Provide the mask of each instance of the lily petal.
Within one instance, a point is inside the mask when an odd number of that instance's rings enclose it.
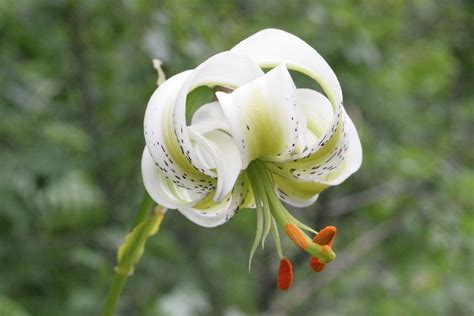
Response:
[[[362,161],[362,151],[360,141],[356,130],[353,123],[344,111],[344,120],[345,124],[338,128],[336,134],[319,150],[305,158],[295,161],[282,164],[267,164],[268,168],[274,172],[286,178],[302,182],[314,182],[331,186],[338,185],[359,169]]]
[[[230,131],[226,118],[220,106],[219,102],[211,102],[200,107],[194,114],[192,118],[191,125],[192,129],[196,132],[203,134],[217,129],[222,130],[228,132]]]
[[[207,60],[194,70],[192,72],[180,88],[173,109],[173,117],[174,131],[180,145],[182,152],[186,154],[187,159],[193,163],[202,173],[212,176],[212,172],[206,169],[204,165],[198,160],[191,142],[185,120],[187,94],[199,86],[220,86],[232,88],[244,85],[261,76],[263,72],[254,62],[245,55],[228,52],[224,52],[213,56]]]
[[[168,179],[166,177],[163,171],[153,160],[147,147],[145,147],[142,158],[141,166],[144,185],[147,191],[155,202],[165,207],[173,209],[183,207],[190,207],[194,205],[206,195],[204,194],[197,194],[192,191],[184,189],[180,187]]]
[[[185,118],[186,104],[186,97],[189,92],[202,85],[219,85],[232,87],[242,85],[255,79],[263,74],[262,70],[252,61],[247,56],[226,52],[213,56],[194,70],[185,72],[172,77],[161,85],[152,96],[146,109],[144,126],[146,143],[153,159],[162,170],[167,178],[178,186],[199,194],[211,192],[216,188],[216,177],[215,172],[209,169],[198,157],[189,136]]]
[[[278,164],[268,165],[269,169],[285,178],[292,179],[298,182],[313,182],[326,185],[337,185],[346,179],[360,167],[362,160],[362,151],[359,138],[353,123],[342,107],[342,120],[336,120],[339,124],[333,128],[334,116],[333,111],[327,98],[321,94],[315,91],[307,89],[298,89],[297,94],[297,102],[304,110],[308,128],[307,135],[308,145],[315,142],[319,149],[312,153],[308,154],[304,157],[296,160]]]
[[[332,186],[337,185],[341,183],[360,168],[362,161],[363,156],[361,143],[356,129],[354,124],[348,115],[346,113],[345,117],[346,121],[345,126],[347,127],[348,143],[348,149],[345,154],[345,158],[341,164],[331,173],[328,176],[325,183]]]
[[[239,87],[231,93],[217,92],[216,94],[229,124],[232,135],[239,147],[242,156],[243,168],[247,167],[251,160],[260,159],[270,161],[283,161],[288,159],[295,148],[298,137],[299,123],[296,108],[296,88],[286,67],[282,64],[261,77],[244,86]]]
[[[212,194],[210,194],[200,202],[192,207],[186,207],[178,209],[185,217],[197,224],[204,227],[213,227],[221,225],[228,221],[236,214],[249,193],[250,184],[247,176],[244,172],[239,178],[233,190],[218,203],[215,203]]]
[[[342,92],[336,76],[331,68],[320,54],[304,41],[289,33],[278,29],[265,29],[253,35],[236,45],[231,51],[247,55],[262,67],[274,67],[284,62],[288,69],[295,70],[304,73],[318,82],[328,96],[334,107],[342,103]]]
[[[179,187],[195,192],[199,194],[206,193],[214,189],[215,185],[215,180],[202,172],[188,157],[183,151],[176,136],[175,129],[173,125],[173,108],[177,93],[191,72],[187,71],[174,76],[163,83],[153,94],[148,104],[145,115],[144,124],[144,129],[146,145],[151,155],[153,160],[166,178]],[[205,185],[197,190],[195,187],[195,182],[201,182]]]
[[[308,89],[297,89],[297,102],[302,109],[306,120],[307,127],[311,133],[317,139],[313,139],[313,142],[307,140],[309,145],[312,145],[319,137],[320,139],[330,127],[334,114],[331,104],[327,98],[322,94],[314,90]]]
[[[318,150],[332,137],[336,131],[337,126],[341,124],[343,107],[343,100],[341,88],[336,76],[331,68],[318,52],[305,42],[297,37],[284,31],[275,29],[266,29],[255,34],[244,40],[234,47],[231,51],[247,55],[263,68],[274,67],[284,62],[288,69],[300,72],[314,79],[322,88],[326,94],[333,108],[335,115],[330,127],[322,140],[310,147],[295,158],[296,159],[304,158]]]
[[[218,179],[217,182],[217,186],[214,197],[214,202],[220,202],[232,189],[241,171],[242,162],[240,158],[239,151],[231,136],[219,130],[215,130],[202,135],[190,128],[189,130],[191,138],[192,139],[200,144],[204,150],[206,150],[208,156],[212,161],[216,169]]]
[[[316,182],[304,182],[293,179],[283,177],[277,174],[273,174],[276,192],[280,199],[289,204],[298,207],[306,207],[314,203],[318,197],[318,194],[328,187],[328,185]]]

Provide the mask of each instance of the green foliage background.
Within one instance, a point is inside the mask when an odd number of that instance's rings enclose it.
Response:
[[[290,31],[310,43],[329,61],[342,83],[347,108],[358,127],[364,149],[364,163],[360,171],[343,185],[327,190],[313,207],[294,212],[317,229],[331,223],[340,229],[336,244],[337,260],[318,276],[309,271],[307,258],[284,239],[286,254],[294,260],[296,280],[288,294],[275,290],[275,273],[279,261],[271,243],[255,257],[253,271],[247,274],[247,259],[254,232],[255,218],[253,212],[241,212],[231,223],[215,229],[205,229],[192,224],[177,212],[169,212],[158,235],[150,241],[144,257],[126,288],[118,310],[120,315],[378,315],[474,315],[474,174],[473,170],[474,82],[474,7],[472,1],[389,0],[385,1],[311,1],[125,0],[119,1],[1,0],[0,9],[0,315],[97,315],[111,279],[115,252],[131,224],[143,193],[139,167],[143,145],[142,123],[146,102],[157,85],[151,58],[163,59],[168,76],[195,66],[213,54],[225,50],[262,28],[275,27]]]

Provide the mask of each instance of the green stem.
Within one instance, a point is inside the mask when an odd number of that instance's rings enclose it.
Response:
[[[115,308],[120,297],[120,295],[124,287],[125,283],[127,279],[127,276],[116,273],[115,274],[112,283],[112,284],[107,295],[106,302],[104,306],[103,314],[101,315],[106,316],[111,316],[114,314]]]
[[[112,283],[107,295],[102,315],[105,316],[112,316],[114,313],[117,304],[127,279],[128,275],[124,275],[116,272],[113,279]],[[145,190],[144,196],[140,205],[139,210],[136,216],[133,224],[131,230],[141,223],[145,220],[150,210],[153,205],[153,201],[147,192]]]
[[[145,219],[148,213],[152,207],[153,205],[153,201],[149,194],[145,191],[144,196],[140,205],[139,210],[133,224],[132,229],[135,227]]]

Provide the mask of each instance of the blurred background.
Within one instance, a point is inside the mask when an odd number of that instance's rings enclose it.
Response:
[[[277,255],[270,240],[264,252],[257,252],[251,273],[247,272],[248,255],[255,231],[255,213],[242,212],[225,226],[209,229],[195,226],[177,212],[169,212],[158,235],[148,243],[146,253],[126,287],[118,310],[121,315],[474,315],[474,117],[473,74],[474,2],[466,0],[360,1],[269,1],[125,0],[119,1],[1,0],[0,11],[0,315],[95,315],[99,312],[111,280],[116,250],[130,226],[143,194],[139,165],[143,146],[142,122],[147,101],[156,87],[157,76],[150,59],[161,58],[168,76],[195,66],[216,53],[228,49],[246,37],[265,27],[277,27],[295,34],[317,49],[334,69],[342,85],[346,108],[357,125],[364,148],[364,162],[361,170],[342,185],[326,190],[314,206],[293,212],[317,229],[329,224],[339,227],[335,246],[338,259],[320,274],[310,272],[309,259],[284,239],[284,246],[295,267],[295,284],[286,294],[276,290]]]

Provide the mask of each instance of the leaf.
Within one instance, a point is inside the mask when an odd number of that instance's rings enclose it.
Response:
[[[8,298],[9,297],[0,296],[0,315],[19,316],[28,316],[29,314],[25,308],[16,302]]]
[[[126,237],[125,241],[118,250],[117,257],[117,265],[114,270],[119,274],[128,276],[134,274],[134,267],[141,257],[144,251],[144,248],[147,240],[157,232],[165,214],[161,209],[155,209],[154,215],[146,219],[134,228]]]

